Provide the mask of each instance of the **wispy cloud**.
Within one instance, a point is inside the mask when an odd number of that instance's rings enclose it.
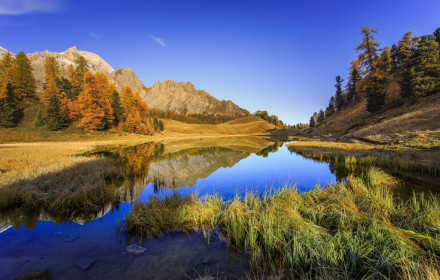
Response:
[[[0,0],[0,15],[18,15],[31,13],[36,12],[41,12],[52,13],[61,11],[63,7],[63,0]]]
[[[154,36],[149,34],[148,36],[158,44],[163,47],[167,47],[167,46],[164,39],[160,38]]]
[[[89,35],[97,40],[98,40],[103,36],[92,32],[90,33],[89,34]]]

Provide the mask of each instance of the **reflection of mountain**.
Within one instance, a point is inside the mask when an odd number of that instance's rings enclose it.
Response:
[[[0,233],[12,225],[16,227],[22,225],[31,230],[38,221],[51,221],[55,223],[68,222],[72,221],[81,224],[100,218],[110,211],[119,202],[131,202],[137,199],[146,186],[152,182],[156,188],[168,188],[187,187],[195,185],[198,179],[208,177],[214,172],[221,168],[231,167],[252,153],[264,155],[277,150],[279,144],[267,141],[261,138],[250,137],[228,138],[219,138],[189,139],[175,142],[170,142],[164,145],[152,142],[137,146],[126,148],[116,152],[111,157],[97,158],[90,163],[94,169],[88,164],[80,164],[59,172],[47,174],[18,185],[24,190],[19,192],[16,185],[0,190],[0,196],[7,197],[17,196],[14,202],[0,210]],[[85,178],[76,185],[66,178]],[[33,199],[28,199],[31,193]],[[102,173],[102,176],[94,176]]]
[[[185,154],[173,159],[168,159],[156,162],[150,164],[150,172],[148,173],[147,180],[154,183],[157,186],[165,188],[190,187],[194,185],[198,179],[207,177],[220,168],[231,167],[244,158],[249,157],[249,153],[228,150],[230,151],[221,151],[203,155],[193,155]]]

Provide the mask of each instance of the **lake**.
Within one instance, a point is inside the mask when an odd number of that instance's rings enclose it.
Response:
[[[129,236],[124,232],[123,221],[135,201],[146,201],[152,196],[161,196],[175,192],[185,195],[192,193],[203,194],[220,193],[226,200],[250,190],[260,193],[284,186],[295,186],[300,192],[309,190],[317,184],[321,186],[343,180],[348,172],[346,168],[330,163],[315,161],[289,151],[283,142],[272,142],[259,138],[229,138],[182,140],[165,144],[151,143],[104,153],[91,153],[90,156],[105,156],[109,153],[116,154],[124,159],[124,178],[111,185],[118,199],[110,201],[98,210],[58,216],[44,211],[31,211],[24,209],[13,209],[0,215],[0,278],[12,278],[29,271],[49,269],[54,279],[169,279],[196,278],[207,274],[222,278],[244,278],[250,274],[246,255],[231,251],[215,237],[207,239],[199,232],[187,234],[176,233],[164,235],[160,238],[141,239],[135,236]],[[414,190],[436,192],[439,186],[428,189],[426,184],[407,174],[404,180],[409,183],[401,193],[405,194]],[[137,254],[127,248],[134,244],[147,248],[145,252]]]

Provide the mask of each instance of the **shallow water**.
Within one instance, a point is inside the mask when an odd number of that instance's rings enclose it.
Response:
[[[29,271],[49,269],[54,279],[122,279],[178,279],[208,275],[230,278],[244,278],[249,272],[246,256],[232,252],[214,237],[206,241],[201,233],[179,234],[170,234],[157,239],[139,240],[127,236],[123,230],[123,220],[136,200],[147,200],[152,195],[162,195],[176,191],[183,194],[196,192],[200,195],[208,193],[219,193],[227,199],[250,189],[261,194],[266,190],[286,185],[294,185],[300,192],[310,189],[317,183],[323,185],[336,182],[337,178],[332,172],[338,173],[338,179],[343,179],[344,172],[332,165],[311,160],[290,152],[283,143],[274,143],[259,139],[223,139],[216,143],[207,142],[203,140],[165,145],[151,143],[141,146],[120,151],[119,154],[127,158],[126,170],[131,179],[121,182],[118,190],[119,202],[111,202],[96,215],[86,219],[72,217],[56,219],[44,213],[26,213],[17,208],[11,213],[0,213],[0,278],[12,278]],[[127,246],[136,242],[148,250],[141,254],[134,254],[127,251]]]

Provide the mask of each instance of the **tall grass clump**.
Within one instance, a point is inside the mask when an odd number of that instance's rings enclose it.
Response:
[[[158,198],[151,197],[147,202],[136,204],[126,219],[126,228],[128,232],[141,234],[143,236],[160,236],[160,234],[177,230],[211,230],[218,229],[227,245],[236,250],[246,250],[255,277],[279,276],[290,279],[435,279],[438,275],[438,262],[440,254],[440,207],[439,198],[433,195],[425,196],[415,196],[409,201],[399,201],[393,195],[391,189],[398,186],[398,182],[391,176],[376,168],[373,168],[361,176],[348,176],[345,184],[338,184],[321,187],[317,186],[311,191],[300,193],[293,187],[285,187],[261,194],[249,192],[225,202],[217,195],[198,198],[194,195],[184,196],[174,194],[168,197]]]

